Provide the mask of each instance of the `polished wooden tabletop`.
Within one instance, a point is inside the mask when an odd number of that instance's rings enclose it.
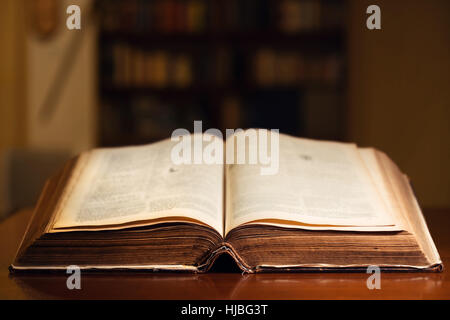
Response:
[[[0,299],[169,299],[450,299],[450,278],[449,271],[445,270],[441,273],[381,273],[381,290],[369,290],[366,285],[368,274],[362,273],[284,273],[260,274],[222,273],[192,274],[154,273],[99,273],[81,274],[81,290],[68,290],[66,284],[67,276],[63,274],[10,274],[8,269],[31,215],[31,210],[22,210],[0,223]],[[450,210],[425,210],[425,216],[432,235],[445,266],[450,266]]]

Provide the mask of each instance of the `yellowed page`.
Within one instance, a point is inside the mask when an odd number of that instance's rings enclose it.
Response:
[[[390,189],[394,195],[401,211],[405,218],[407,226],[409,231],[414,234],[425,255],[426,255],[430,263],[427,267],[430,267],[436,265],[440,265],[442,270],[442,261],[429,231],[424,217],[415,197],[409,180],[407,176],[403,174],[397,166],[387,155],[380,151],[376,151],[376,155],[385,178],[386,183],[390,185]]]
[[[376,154],[378,151],[372,148],[359,148],[358,150],[367,168],[378,191],[386,206],[393,216],[395,216],[398,226],[403,230],[407,231],[412,232],[412,231],[402,211],[402,209],[390,184],[386,179],[383,172],[383,168],[381,167]]]
[[[279,172],[275,175],[260,175],[260,165],[227,165],[226,170],[226,190],[227,194],[226,213],[226,232],[240,225],[263,219],[274,219],[299,222],[308,226],[296,225],[300,228],[317,229],[372,231],[387,230],[400,230],[395,219],[379,194],[355,145],[343,143],[319,141],[297,138],[280,134]],[[289,227],[297,227],[291,223]]]
[[[152,224],[153,220],[168,217],[175,217],[196,219],[211,226],[221,234],[223,233],[223,165],[219,164],[206,165],[194,164],[174,164],[171,159],[171,151],[176,142],[165,140],[151,145],[119,148],[95,149],[85,156],[86,160],[79,176],[62,199],[53,229],[62,231],[62,228],[91,230],[96,226],[100,229],[110,228],[115,229],[118,225],[141,221],[145,224]]]

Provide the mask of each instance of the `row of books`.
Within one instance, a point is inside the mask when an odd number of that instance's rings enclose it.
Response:
[[[340,118],[343,95],[338,90],[330,88],[326,89],[310,88],[302,91],[294,90],[287,90],[283,92],[267,92],[261,91],[252,95],[238,96],[225,96],[219,105],[221,123],[221,128],[235,128],[256,127],[279,128],[281,132],[313,138],[326,139],[335,139],[341,135]]]
[[[182,100],[162,98],[151,94],[136,95],[128,99],[104,99],[102,135],[107,141],[117,140],[117,134],[130,140],[120,143],[144,143],[166,138],[177,128],[185,128],[191,131],[194,120],[203,120],[204,127],[229,128],[264,127],[278,128],[283,132],[317,138],[328,138],[337,137],[339,133],[339,109],[342,97],[337,89],[321,90],[313,88],[301,91],[293,89],[282,92],[268,92],[263,90],[251,94],[241,95],[230,94],[214,100],[214,105],[202,96],[195,96]],[[211,122],[211,113],[215,113],[220,122]]]
[[[250,53],[242,53],[226,49],[218,49],[212,53],[206,52],[195,53],[158,50],[148,50],[123,43],[115,43],[110,49],[105,51],[108,55],[102,58],[104,82],[108,85],[119,87],[139,87],[162,88],[170,87],[179,88],[188,88],[194,86],[221,87],[234,85],[263,86],[293,86],[302,84],[315,83],[334,85],[339,81],[341,72],[341,60],[337,54],[306,56],[294,51],[283,51],[267,49],[260,49]]]
[[[299,84],[306,84],[310,83],[319,84],[333,85],[337,84],[341,77],[342,63],[340,57],[335,54],[320,56],[304,56],[296,52],[283,52],[267,49],[261,49],[256,52],[253,59],[253,82],[259,86],[289,86]]]
[[[160,98],[150,95],[137,95],[127,99],[103,99],[101,135],[104,144],[130,144],[151,142],[169,137],[176,128],[191,128],[193,124],[194,120],[202,120],[206,123],[209,116],[205,111],[205,107],[201,99],[187,100],[182,102],[182,106],[175,101]]]
[[[206,32],[211,30],[228,32],[245,30],[252,31],[272,29],[288,32],[299,32],[305,30],[321,28],[332,28],[342,25],[343,19],[343,6],[339,1],[309,0],[283,0],[279,1],[263,0],[217,0],[213,1],[203,0],[131,0],[125,1],[111,0],[106,2],[102,11],[103,15],[102,24],[104,30],[112,32],[117,31],[153,31],[165,33],[191,33]]]

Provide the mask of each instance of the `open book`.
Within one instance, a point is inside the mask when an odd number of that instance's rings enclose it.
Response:
[[[384,153],[371,148],[359,148],[353,144],[302,139],[280,134],[279,139],[279,165],[277,174],[261,175],[261,164],[174,164],[170,155],[176,142],[169,139],[149,145],[118,148],[96,149],[83,153],[68,163],[59,174],[47,182],[11,269],[16,270],[41,269],[64,269],[71,264],[84,269],[119,269],[172,270],[202,272],[207,271],[221,254],[229,254],[244,272],[304,270],[365,270],[370,264],[391,270],[442,270],[442,263],[410,186],[408,179]],[[232,135],[225,142],[218,138],[210,139],[224,147],[237,135]]]

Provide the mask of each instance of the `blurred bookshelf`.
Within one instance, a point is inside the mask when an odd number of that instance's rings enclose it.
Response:
[[[106,146],[148,143],[169,137],[175,128],[193,130],[193,120],[203,120],[203,128],[241,128],[256,127],[279,128],[281,132],[315,138],[340,140],[342,136],[343,103],[345,98],[346,48],[345,21],[346,9],[345,0],[133,0],[125,1],[112,0],[102,2],[99,42],[100,144]]]

